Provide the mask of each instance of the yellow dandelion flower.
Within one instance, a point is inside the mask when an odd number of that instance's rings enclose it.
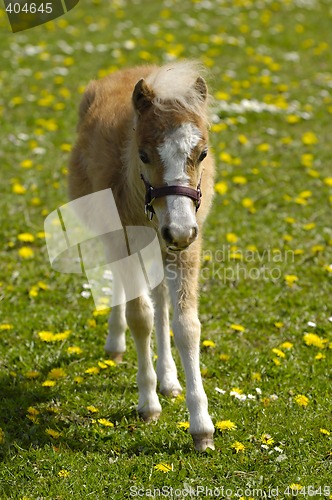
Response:
[[[249,140],[248,139],[244,134],[240,134],[238,137],[238,140],[240,144],[244,145],[248,144]]]
[[[60,367],[61,368],[54,368],[50,371],[48,375],[49,379],[53,380],[57,380],[66,377],[67,375],[64,369]]]
[[[267,143],[262,143],[258,145],[256,149],[261,152],[266,152],[270,150],[270,145]]]
[[[45,431],[45,433],[52,437],[54,439],[58,439],[60,437],[61,433],[61,432],[55,430],[50,428],[47,428]]]
[[[190,425],[188,421],[182,421],[177,423],[177,427],[180,429],[186,430],[189,429]]]
[[[66,478],[64,477],[69,477],[70,474],[69,471],[63,469],[58,472],[58,476],[61,477]]]
[[[13,325],[6,323],[2,323],[4,324],[0,324],[0,330],[9,330],[13,329]]]
[[[274,325],[274,326],[279,329],[283,327],[284,325],[284,323],[280,321],[279,322],[275,322]]]
[[[260,439],[263,444],[270,445],[274,444],[274,439],[268,434],[263,433]]]
[[[216,422],[215,427],[217,429],[221,431],[224,431],[233,430],[237,429],[237,425],[233,422],[230,420],[224,420]]]
[[[261,374],[258,372],[253,372],[251,376],[252,380],[255,381],[261,381],[262,379]]]
[[[42,384],[43,387],[54,387],[56,385],[56,381],[54,380],[45,380]]]
[[[326,358],[326,356],[320,352],[321,353],[319,353],[315,356],[315,360],[322,360]]]
[[[24,259],[29,259],[34,257],[34,252],[32,248],[26,246],[22,246],[18,251],[19,256]]]
[[[228,190],[228,186],[227,182],[223,181],[216,183],[214,187],[216,193],[221,194],[219,195],[224,195]]]
[[[309,132],[304,133],[302,136],[302,143],[305,145],[314,145],[318,143],[318,139],[315,133],[309,131]]]
[[[241,388],[233,387],[235,388],[232,388],[230,392],[233,393],[239,394],[239,395],[243,394],[243,390],[239,389]]]
[[[311,247],[311,252],[315,254],[319,253],[320,252],[324,251],[325,248],[324,245],[315,245]]]
[[[320,337],[316,334],[312,333],[305,333],[303,337],[303,339],[306,345],[309,346],[314,346],[320,348],[318,349],[323,349],[328,341],[327,339],[324,339]]]
[[[216,99],[226,101],[230,99],[230,95],[227,93],[223,91],[217,91],[215,95]]]
[[[173,464],[161,463],[154,466],[155,470],[160,471],[164,473],[167,473],[173,471]]]
[[[254,201],[250,198],[244,198],[241,202],[242,206],[245,208],[249,209],[253,209],[254,207]]]
[[[87,369],[86,368],[85,373],[91,375],[95,375],[99,374],[100,370],[98,367],[91,367]]]
[[[116,367],[117,365],[115,361],[113,360],[105,360],[104,363],[105,364],[110,367]]]
[[[76,346],[69,346],[67,349],[67,353],[70,354],[76,354],[78,355],[82,353],[83,351],[80,347]]]
[[[300,406],[307,407],[309,403],[309,399],[304,395],[298,394],[300,395],[295,396],[294,401]]]
[[[324,178],[324,181],[323,181],[327,186],[332,187],[332,177],[328,177]]]
[[[70,330],[66,330],[66,331],[54,334],[53,339],[54,342],[61,341],[62,341],[68,338],[71,333],[71,331]]]
[[[38,281],[37,285],[40,289],[44,290],[48,290],[49,288],[49,286],[45,283],[42,281]]]
[[[36,416],[41,413],[40,412],[39,410],[31,406],[29,408],[28,406],[27,413],[30,415]]]
[[[98,365],[101,369],[105,369],[107,368],[107,364],[102,361],[100,361],[99,360]]]
[[[238,237],[235,233],[227,233],[226,235],[226,239],[228,243],[235,243],[237,242],[239,238]]]
[[[12,187],[12,190],[14,194],[25,194],[26,192],[26,188],[21,184],[17,182],[15,182]]]
[[[220,153],[219,158],[222,162],[227,163],[232,163],[232,157],[229,153],[224,151]]]
[[[232,181],[236,184],[243,185],[247,183],[247,181],[246,177],[242,176],[234,176],[232,179]]]
[[[204,340],[202,343],[203,346],[206,347],[212,347],[212,348],[216,346],[215,342],[211,340]]]
[[[295,491],[298,491],[302,489],[304,487],[300,484],[296,483],[292,483],[289,487],[291,489]]]
[[[23,168],[27,168],[27,169],[32,167],[33,165],[33,164],[32,160],[28,159],[21,161],[20,166]]]
[[[306,199],[310,198],[312,195],[312,191],[308,190],[303,190],[305,191],[300,192],[298,196],[301,198]]]
[[[114,424],[110,421],[108,419],[102,418],[100,419],[98,419],[97,422],[101,425],[108,427],[114,427]]]
[[[34,237],[31,233],[20,233],[17,237],[19,241],[27,243],[31,243],[34,242],[35,238]]]
[[[279,357],[281,358],[285,358],[286,356],[284,352],[277,348],[273,348],[272,351],[275,354]]]
[[[75,376],[77,377],[73,377],[75,378],[73,379],[75,383],[79,384],[84,382],[84,378],[81,376]]]
[[[273,358],[273,361],[276,366],[280,366],[281,364],[281,362],[279,358]]]
[[[70,152],[72,148],[72,145],[68,143],[63,143],[62,145],[61,143],[60,149],[65,152]]]
[[[280,346],[281,348],[286,349],[290,349],[294,346],[293,345],[291,342],[285,341],[287,342],[283,342]]]
[[[53,332],[47,331],[42,331],[38,332],[38,335],[41,340],[45,342],[49,342],[53,341],[54,336]]]
[[[230,355],[222,353],[223,354],[220,354],[219,358],[220,360],[225,362],[229,361],[230,357]]]
[[[107,309],[97,309],[93,311],[93,316],[95,317],[103,315],[105,315],[109,314],[110,310],[110,308],[105,308]]]
[[[295,124],[299,122],[301,118],[297,115],[292,114],[288,115],[286,119],[289,124]]]
[[[100,412],[99,411],[95,406],[89,405],[91,406],[87,406],[86,408],[89,412],[94,413]]]
[[[88,319],[87,322],[87,326],[91,328],[97,327],[96,326],[97,324],[95,319]]]
[[[309,231],[315,228],[316,226],[317,225],[313,222],[309,222],[311,223],[307,223],[303,225],[303,229],[307,231]]]
[[[244,452],[245,449],[245,445],[238,441],[237,441],[231,445],[231,448],[237,453]]]
[[[245,331],[245,327],[241,326],[243,325],[237,324],[231,324],[230,327],[232,329],[239,332],[243,332]]]
[[[319,429],[320,433],[321,433],[328,436],[331,434],[329,430],[328,432],[328,430],[324,428],[321,428]]]
[[[294,282],[298,281],[298,277],[295,275],[285,275],[284,278],[287,285],[287,286],[291,287],[296,283]]]
[[[39,296],[38,295],[39,290],[38,287],[34,286],[29,290],[29,296],[32,298]]]

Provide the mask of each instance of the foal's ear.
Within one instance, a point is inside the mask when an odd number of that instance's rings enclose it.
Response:
[[[195,90],[200,94],[202,100],[205,101],[207,97],[208,91],[206,83],[204,79],[200,76],[199,76],[196,81],[194,85]]]
[[[143,78],[137,82],[134,89],[132,99],[135,110],[140,114],[145,110],[152,105],[152,101],[155,96],[154,92],[147,84]]]

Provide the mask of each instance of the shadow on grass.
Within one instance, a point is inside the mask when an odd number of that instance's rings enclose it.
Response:
[[[86,380],[84,384],[76,386],[73,390],[77,396],[74,403],[72,396],[67,406],[68,387],[63,391],[61,385],[50,392],[44,387],[20,376],[5,375],[0,378],[0,392],[1,396],[0,413],[0,427],[4,433],[3,441],[0,445],[0,461],[5,460],[8,456],[30,450],[53,446],[55,451],[61,448],[69,449],[74,452],[101,452],[131,456],[146,455],[153,455],[162,451],[171,455],[180,451],[185,454],[192,453],[192,442],[190,436],[183,436],[180,443],[174,433],[174,426],[164,422],[148,424],[139,419],[134,403],[130,404],[119,397],[119,392],[131,391],[136,395],[136,390],[123,384],[117,384],[116,393],[112,399],[110,392],[111,381],[107,382],[103,380],[93,383],[93,380]],[[97,391],[108,397],[111,403],[106,412],[95,414],[89,412],[84,404],[80,403],[80,395],[93,394]],[[114,426],[108,426],[107,422],[114,423]],[[49,366],[44,372],[49,371]]]

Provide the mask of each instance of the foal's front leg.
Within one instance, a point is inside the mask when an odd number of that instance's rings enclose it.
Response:
[[[198,284],[200,245],[198,240],[185,251],[178,254],[176,264],[168,273],[168,279],[174,311],[173,326],[175,341],[181,357],[186,377],[186,401],[190,416],[190,432],[193,438],[196,449],[202,451],[208,448],[214,449],[213,437],[214,427],[208,412],[208,402],[202,383],[199,360],[200,344],[200,322],[198,318]]]
[[[126,317],[128,326],[130,329],[136,345],[138,364],[137,381],[139,394],[138,411],[141,417],[147,421],[158,419],[161,412],[161,406],[156,392],[157,378],[153,366],[151,357],[150,346],[151,333],[153,325],[153,308],[150,300],[148,296],[142,296],[126,303]]]
[[[178,380],[176,366],[172,356],[171,349],[169,319],[168,294],[167,285],[164,279],[162,283],[152,290],[152,294],[155,307],[155,322],[157,345],[158,354],[157,365],[157,375],[159,383],[159,389],[162,394],[166,396],[177,396],[182,392],[182,388]]]

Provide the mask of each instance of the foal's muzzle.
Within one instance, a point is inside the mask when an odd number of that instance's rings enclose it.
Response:
[[[198,232],[198,228],[197,224],[196,224],[190,228],[185,228],[178,225],[174,223],[168,225],[164,225],[161,229],[161,234],[167,245],[170,250],[179,251],[184,249],[188,247],[197,237]]]

